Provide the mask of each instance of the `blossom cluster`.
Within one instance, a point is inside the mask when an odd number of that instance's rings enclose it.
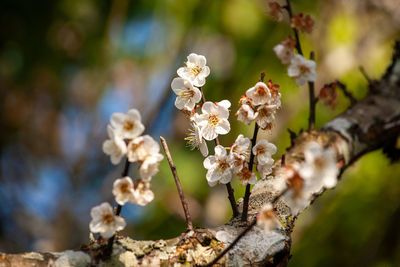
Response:
[[[283,197],[290,208],[293,216],[297,216],[301,211],[309,205],[312,200],[314,194],[317,194],[324,189],[329,189],[335,187],[337,183],[338,169],[335,152],[330,148],[324,148],[319,144],[315,142],[310,142],[305,146],[304,157],[304,162],[300,163],[296,162],[284,165],[279,171],[277,175],[281,177],[282,184],[278,185],[279,191],[284,192]],[[278,227],[276,223],[276,217],[271,204],[267,203],[260,211],[257,219],[259,225],[263,225],[267,231]]]
[[[158,172],[158,166],[163,157],[159,152],[160,148],[159,144],[149,135],[140,135],[144,132],[145,128],[141,121],[141,116],[138,110],[132,109],[125,113],[116,113],[112,114],[110,122],[107,128],[109,138],[103,144],[103,150],[105,154],[109,155],[113,164],[119,164],[122,158],[126,155],[128,163],[134,162],[138,162],[140,178],[136,178],[135,182],[128,176],[116,179],[113,185],[112,192],[117,203],[122,206],[129,202],[143,206],[147,204],[153,200],[154,194],[150,188],[150,183],[152,176]],[[115,215],[110,204],[105,202],[100,205],[93,208],[91,213],[92,219],[90,226],[91,232],[100,233],[102,237],[107,238],[111,237],[115,232],[123,229],[126,224],[122,217]]]
[[[313,82],[318,78],[315,70],[316,66],[315,61],[305,59],[303,55],[299,54],[295,54],[294,50],[296,46],[296,42],[293,38],[289,37],[273,48],[273,49],[282,64],[287,66],[288,75],[293,78],[294,78],[298,86],[302,86],[306,84],[306,82]],[[296,31],[311,33],[314,25],[313,19],[308,15],[301,14],[292,15],[290,19],[290,25]],[[283,18],[283,10],[288,7],[281,6],[278,2],[269,2],[269,12],[272,17],[281,22]]]
[[[272,124],[275,119],[275,115],[277,110],[281,107],[281,100],[280,102],[281,95],[278,90],[279,90],[279,84],[273,84],[270,79],[266,85],[264,82],[259,82],[253,87],[247,90],[244,96],[242,96],[239,102],[241,106],[240,107],[236,114],[238,116],[238,120],[248,125],[255,120],[257,124],[261,129],[272,129]]]
[[[255,184],[258,176],[249,169],[249,161],[251,152],[255,158],[255,162],[257,165],[257,170],[262,178],[272,172],[272,166],[274,162],[272,155],[276,153],[277,150],[275,145],[264,139],[259,140],[251,151],[251,142],[249,138],[247,138],[240,134],[230,148],[229,155],[227,152],[226,148],[220,145],[215,146],[215,155],[209,156],[204,160],[203,165],[207,170],[206,178],[210,186],[214,186],[219,183],[226,184],[230,182],[235,174],[243,186],[250,184]]]
[[[294,78],[298,86],[302,86],[306,84],[306,82],[312,82],[316,81],[317,77],[316,69],[316,65],[315,61],[305,59],[302,55],[294,53],[294,49],[297,42],[291,38],[293,37],[288,37],[287,39],[283,40],[280,44],[276,45],[273,49],[277,56],[280,60],[282,64],[287,66],[288,76]]]
[[[313,194],[319,193],[323,188],[328,189],[335,187],[337,183],[338,168],[334,150],[330,148],[324,148],[319,144],[315,142],[310,142],[305,146],[304,157],[304,162],[300,164],[299,163],[287,164],[282,170],[282,175],[284,176],[288,190],[284,196],[292,211],[295,216],[309,204],[312,199]]]
[[[191,123],[191,128],[189,131],[189,136],[185,138],[193,149],[198,148],[204,157],[208,155],[208,148],[206,142],[217,138],[217,136],[227,134],[230,130],[230,124],[228,120],[231,103],[227,100],[213,103],[209,101],[201,104],[203,105],[197,105],[202,99],[202,94],[201,87],[205,85],[206,77],[210,74],[210,70],[206,63],[206,57],[192,53],[187,58],[186,66],[182,67],[177,70],[178,77],[172,80],[171,87],[176,96],[175,106],[187,114]]]

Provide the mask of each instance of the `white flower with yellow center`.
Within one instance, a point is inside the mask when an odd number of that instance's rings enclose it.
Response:
[[[115,133],[119,135],[122,139],[132,139],[142,134],[145,128],[141,122],[141,117],[139,111],[135,109],[130,109],[126,114],[122,113],[116,113],[112,114],[110,122],[112,127],[115,129]]]
[[[91,215],[92,219],[89,225],[90,231],[94,233],[99,233],[104,238],[109,238],[114,235],[116,231],[119,231],[125,228],[126,224],[125,220],[122,217],[114,215],[113,209],[109,203],[105,202],[100,205],[93,207],[91,210]]]
[[[246,96],[250,98],[251,99],[251,103],[256,106],[259,105],[263,105],[269,103],[269,102],[271,98],[271,94],[269,89],[266,84],[262,82],[258,82],[255,86],[251,88],[246,91]]]
[[[257,215],[257,225],[261,226],[265,229],[264,230],[266,234],[272,230],[277,229],[282,227],[278,219],[277,220],[277,215],[273,208],[272,204],[268,203],[262,207]]]
[[[131,201],[131,202],[141,206],[145,206],[146,205],[154,199],[154,194],[150,189],[150,183],[138,179],[134,187],[134,196]]]
[[[194,86],[199,87],[203,86],[205,83],[205,78],[210,74],[210,70],[208,66],[206,66],[206,59],[204,56],[195,54],[196,53],[191,53],[187,58],[186,67],[182,67],[177,70],[177,74],[182,78],[189,80]]]
[[[130,177],[127,176],[116,180],[115,181],[113,185],[113,188],[112,192],[115,198],[117,203],[122,206],[123,205],[131,200],[134,194],[133,182],[132,181]]]
[[[207,140],[212,140],[216,138],[220,134],[222,135],[227,134],[230,130],[230,124],[228,120],[230,103],[227,99],[217,103],[207,102],[203,104],[202,109],[202,114],[198,116],[194,119],[197,125],[199,126],[201,135]]]
[[[313,192],[318,192],[324,187],[329,189],[335,187],[337,183],[337,178],[339,170],[337,166],[335,153],[333,149],[329,148],[325,150],[322,146],[315,142],[309,142],[306,146],[304,153],[305,161],[302,165],[299,172],[301,176],[305,179],[310,181]]]
[[[291,60],[290,64],[288,68],[288,76],[295,78],[295,80],[298,86],[302,86],[306,84],[306,82],[312,82],[316,81],[317,77],[316,69],[316,65],[315,61],[305,59],[303,56],[299,55],[295,55]]]
[[[196,104],[196,103],[200,102],[201,98],[201,94],[200,90],[196,87],[193,87],[193,86],[190,81],[183,78],[174,78],[171,84],[171,87],[174,92],[177,96],[175,103],[175,106],[179,109],[193,110]]]
[[[127,147],[124,141],[120,136],[115,134],[115,131],[109,124],[107,128],[108,135],[110,139],[104,141],[102,148],[104,153],[110,156],[111,162],[115,165],[119,164],[119,163],[124,156],[127,152]]]
[[[253,122],[256,118],[258,114],[257,112],[254,112],[253,108],[246,104],[243,104],[239,109],[236,114],[238,117],[237,119],[242,122],[248,125]]]
[[[208,170],[206,176],[206,178],[210,186],[214,186],[218,183],[226,184],[230,182],[232,178],[232,172],[230,166],[229,157],[228,159],[227,153],[224,147],[220,145],[215,147],[215,156],[208,156],[203,162],[204,167]]]
[[[208,154],[208,148],[205,139],[202,137],[200,129],[197,125],[195,121],[192,121],[191,128],[188,132],[188,136],[184,139],[186,140],[188,145],[192,150],[196,148],[199,149],[203,156],[206,157]],[[194,115],[197,116],[197,114]]]
[[[159,144],[150,136],[149,135],[145,135],[136,138],[131,141],[128,145],[127,157],[130,162],[143,161],[148,157],[154,155],[159,154],[160,148]]]

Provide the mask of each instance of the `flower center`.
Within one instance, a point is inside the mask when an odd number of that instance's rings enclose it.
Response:
[[[214,114],[210,114],[209,116],[208,123],[210,125],[213,127],[216,127],[218,125],[219,121],[219,120],[218,116]]]
[[[128,193],[129,191],[130,185],[127,183],[123,183],[120,187],[120,191],[123,193]]]
[[[193,97],[195,93],[193,92],[195,91],[191,90],[184,88],[185,89],[180,89],[178,95],[179,97],[184,98],[189,98],[189,99]]]
[[[302,190],[304,185],[304,181],[297,172],[289,179],[288,178],[287,185],[288,183],[288,188],[294,192],[294,196],[297,197],[299,197],[301,193],[301,189]]]
[[[301,64],[300,69],[301,74],[305,74],[305,73],[309,72],[309,68],[303,65],[302,66]]]
[[[263,146],[259,146],[258,148],[257,146],[257,152],[256,150],[257,154],[257,155],[262,154],[266,153],[265,152],[265,148]]]
[[[195,126],[191,126],[194,128],[190,128],[188,131],[188,136],[183,139],[186,141],[187,141],[187,145],[189,146],[191,150],[195,150],[194,149],[199,147],[199,145],[201,142],[202,141],[198,139],[198,134],[196,132]]]
[[[220,161],[217,168],[221,171],[223,171],[229,167],[229,164],[224,160],[225,161]]]
[[[271,115],[272,113],[272,109],[265,107],[257,111],[259,112],[259,117],[267,117]]]
[[[246,181],[248,180],[252,177],[252,173],[247,167],[243,167],[241,171],[240,172],[240,179],[242,180],[246,180]]]
[[[130,131],[134,129],[135,125],[132,121],[128,120],[125,120],[123,123],[123,129],[127,131]]]
[[[267,93],[265,89],[266,88],[261,87],[263,86],[258,86],[256,90],[256,94],[259,96],[265,96]]]
[[[108,213],[103,216],[103,220],[105,224],[109,224],[113,223],[114,219],[114,216],[111,214]]]
[[[188,69],[189,69],[191,73],[195,76],[199,75],[201,72],[201,68],[198,66],[192,63],[187,62],[186,64]]]
[[[316,159],[315,157],[314,163],[315,167],[320,170],[325,168],[326,162],[322,157],[317,157]]]

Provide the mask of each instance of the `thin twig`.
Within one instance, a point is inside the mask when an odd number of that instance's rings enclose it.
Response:
[[[105,251],[105,256],[108,257],[112,254],[113,244],[113,243],[115,239],[115,233],[108,241],[106,250]],[[121,174],[122,176],[123,177],[128,176],[130,165],[128,158],[126,158],[125,165],[123,170]],[[122,210],[122,206],[119,204],[117,204],[117,206],[115,210],[115,215],[118,216],[120,215]]]
[[[237,209],[236,201],[234,195],[234,189],[232,187],[230,182],[226,184],[226,186],[228,194],[228,198],[230,202],[232,208],[233,216],[233,217],[237,217],[239,214],[238,207]]]
[[[188,230],[192,230],[193,228],[191,218],[188,207],[187,202],[184,195],[179,178],[177,173],[176,168],[172,160],[172,158],[167,144],[165,139],[161,136],[160,135],[160,139],[166,155],[167,157],[168,162],[175,181],[180,198],[184,212]]]
[[[243,209],[241,221],[247,221],[248,208],[249,204],[249,200],[251,192],[250,191],[250,184],[247,184],[243,203]],[[250,153],[249,166],[249,170],[252,171],[254,162],[254,155],[252,152],[252,150],[256,143],[257,136],[259,129],[259,127],[257,123],[255,123],[255,126],[253,134],[251,148]]]
[[[296,42],[296,46],[295,44],[296,49],[300,55],[304,55],[303,54],[301,46],[298,32],[296,28],[294,27],[292,27],[295,37]],[[291,7],[290,2],[289,0],[286,0],[286,5],[283,7],[287,10],[290,20],[291,20],[293,15]]]
[[[315,109],[317,101],[314,90],[314,82],[308,82],[309,90],[309,122],[308,129],[309,131],[314,130],[315,126]],[[310,60],[314,60],[314,53],[313,50],[310,54]]]
[[[250,184],[247,184],[246,187],[244,199],[243,204],[243,208],[241,220],[244,221],[242,222],[247,221],[247,217],[249,204],[249,200],[251,192],[250,189]],[[249,166],[249,170],[252,171],[254,162],[254,155],[252,152],[252,150],[256,143],[258,131],[259,131],[259,127],[257,123],[255,123],[255,126],[253,134],[251,147],[250,152]],[[265,76],[265,72],[261,72],[260,78],[259,81],[263,83]]]
[[[201,94],[202,96],[202,100],[203,104],[206,102],[204,94],[203,89],[204,88],[200,87]]]
[[[369,84],[371,83],[371,79],[365,70],[364,67],[360,66],[359,65],[359,69],[361,73],[368,82]]]
[[[232,242],[230,245],[209,264],[205,266],[212,266],[215,264],[241,240],[257,223],[257,218],[258,212],[256,216],[253,220]],[[274,205],[278,199],[286,193],[289,189],[287,187],[286,189],[276,196],[269,202],[273,205]]]
[[[346,85],[341,82],[337,80],[336,79],[336,83],[338,86],[342,91],[345,96],[350,100],[351,105],[352,107],[355,103],[356,105],[357,100],[349,90],[348,92]]]

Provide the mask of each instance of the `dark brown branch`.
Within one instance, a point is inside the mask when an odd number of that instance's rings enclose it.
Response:
[[[308,129],[309,131],[314,130],[315,126],[315,117],[317,98],[315,97],[314,82],[308,82],[309,90],[309,122]],[[314,60],[314,52],[311,52],[310,55],[310,60]]]
[[[369,84],[370,84],[372,80],[371,79],[365,70],[364,67],[360,66],[359,65],[359,69],[364,78],[366,79]]]
[[[251,192],[250,191],[250,184],[247,184],[246,187],[244,199],[243,204],[243,208],[241,220],[244,221],[242,222],[247,221],[248,208],[249,204],[249,200]],[[259,129],[259,127],[257,123],[255,123],[255,126],[253,134],[251,147],[250,150],[249,169],[251,172],[253,169],[254,159],[254,155],[252,151],[253,147],[255,146]],[[265,76],[265,72],[262,72],[259,81],[263,83]]]
[[[176,185],[180,198],[184,212],[188,230],[192,230],[194,228],[193,227],[186,199],[185,199],[184,195],[178,175],[174,164],[167,144],[165,139],[161,136],[160,135],[160,139],[166,155],[169,165],[175,181]]]
[[[251,192],[250,191],[250,184],[247,184],[243,203],[243,210],[241,220],[243,221],[247,221],[248,208],[249,204],[249,200]],[[255,126],[253,134],[251,147],[250,150],[249,169],[251,171],[252,171],[254,162],[254,155],[252,152],[253,147],[255,146],[259,129],[259,127],[257,123],[255,123]]]
[[[346,97],[350,100],[350,101],[352,107],[357,101],[357,100],[349,90],[348,92],[346,85],[341,82],[337,80],[336,83]]]
[[[105,251],[105,257],[110,257],[112,253],[113,245],[115,238],[115,233],[108,241],[106,250]],[[122,173],[121,172],[122,177],[128,176],[130,165],[128,158],[127,157],[125,163]],[[115,215],[118,216],[120,215],[122,210],[122,206],[121,205],[117,203],[117,206],[115,210]]]
[[[296,42],[296,44],[295,46],[297,51],[300,55],[304,55],[303,54],[301,46],[298,32],[296,28],[294,27],[292,27],[294,34]],[[290,19],[291,20],[293,15],[291,7],[290,2],[289,0],[286,0],[286,5],[282,7],[284,7],[287,11]]]

